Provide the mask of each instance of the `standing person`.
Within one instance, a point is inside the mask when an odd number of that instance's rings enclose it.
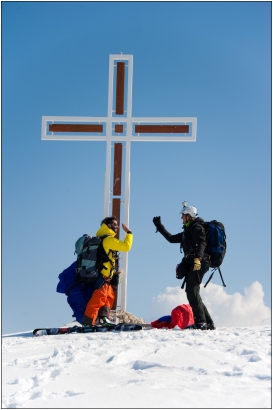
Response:
[[[84,325],[94,325],[97,319],[99,311],[99,317],[100,324],[107,324],[111,323],[108,319],[109,313],[113,305],[115,297],[112,285],[117,286],[119,279],[119,275],[121,271],[115,271],[115,261],[118,257],[118,251],[125,252],[129,252],[132,246],[133,241],[133,237],[132,233],[126,225],[122,223],[122,227],[126,234],[124,241],[118,240],[115,236],[118,230],[118,222],[116,218],[112,216],[113,217],[107,217],[102,221],[99,229],[95,235],[99,237],[107,235],[102,241],[102,245],[108,257],[109,261],[103,263],[103,266],[98,276],[94,282],[92,282],[92,287],[95,289],[87,305],[83,316],[82,323]]]
[[[209,313],[200,296],[200,284],[205,273],[209,270],[210,264],[209,257],[205,251],[206,245],[206,235],[203,224],[204,220],[198,217],[197,209],[192,206],[188,206],[183,202],[183,208],[180,213],[182,214],[181,218],[183,221],[183,232],[173,235],[169,233],[161,223],[161,217],[159,216],[153,218],[153,222],[159,232],[171,243],[179,243],[184,253],[182,261],[178,266],[180,277],[181,278],[185,276],[186,284],[186,292],[188,300],[193,312],[197,329],[206,330],[211,330],[215,329],[213,321]]]

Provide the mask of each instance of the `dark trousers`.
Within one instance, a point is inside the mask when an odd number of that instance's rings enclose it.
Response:
[[[186,285],[186,290],[187,298],[192,309],[195,319],[195,323],[205,322],[208,323],[212,323],[213,321],[205,305],[204,304],[200,295],[200,286],[203,277],[206,272],[210,269],[206,266],[202,266],[201,271],[194,271],[190,268],[187,274]]]

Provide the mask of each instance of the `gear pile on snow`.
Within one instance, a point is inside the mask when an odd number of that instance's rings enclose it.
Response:
[[[136,324],[148,324],[143,319],[139,318],[128,312],[126,312],[122,310],[117,310],[116,312],[116,316],[119,320],[119,323]],[[112,321],[115,319],[115,312],[113,311],[111,311],[109,319]]]

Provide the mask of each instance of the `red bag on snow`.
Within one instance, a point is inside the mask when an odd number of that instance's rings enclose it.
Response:
[[[182,304],[173,309],[171,313],[171,319],[170,328],[174,328],[176,326],[181,327],[179,328],[184,329],[188,326],[194,324],[194,318],[191,306],[188,304]]]
[[[151,322],[151,326],[157,328],[167,327],[167,328],[171,329],[177,326],[182,329],[184,329],[188,326],[194,324],[194,318],[191,306],[188,304],[182,304],[173,309],[171,313],[171,317],[165,316],[155,321]],[[170,318],[170,322],[165,319]]]

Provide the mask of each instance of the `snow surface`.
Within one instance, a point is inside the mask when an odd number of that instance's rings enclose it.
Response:
[[[151,329],[136,332],[73,334],[50,336],[32,337],[32,332],[2,336],[2,408],[271,408],[271,326],[258,326],[256,327],[219,327],[215,331]]]

